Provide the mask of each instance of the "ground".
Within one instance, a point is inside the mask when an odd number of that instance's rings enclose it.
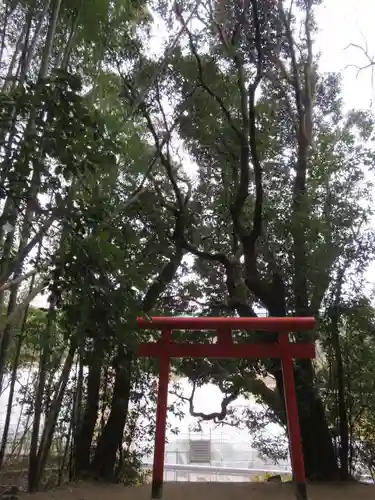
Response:
[[[219,482],[203,483],[195,482],[165,483],[163,500],[277,500],[291,500],[295,499],[293,486],[289,484],[255,483],[223,483]],[[20,496],[19,499],[28,500],[118,500],[149,500],[151,495],[150,484],[139,488],[125,488],[121,486],[81,483],[62,488],[58,490],[41,493]],[[333,485],[310,485],[308,490],[309,494],[309,500],[373,500],[375,496],[375,486],[356,484],[349,484],[345,485],[335,484]]]

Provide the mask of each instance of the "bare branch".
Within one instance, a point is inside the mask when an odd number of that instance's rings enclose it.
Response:
[[[193,381],[193,386],[192,391],[190,397],[186,397],[175,391],[168,391],[173,395],[184,401],[189,403],[189,411],[191,416],[198,418],[204,421],[212,420],[217,423],[225,419],[226,415],[227,417],[228,406],[240,396],[240,390],[236,390],[231,393],[226,395],[223,399],[221,403],[221,410],[217,412],[213,412],[208,414],[201,412],[195,411],[194,406],[194,399],[196,388],[196,383],[197,382]]]
[[[33,276],[39,272],[46,269],[50,265],[51,261],[47,261],[43,266],[33,269],[30,271],[22,275],[18,276],[12,280],[0,286],[0,292],[7,290],[12,287]]]
[[[360,45],[355,43],[350,43],[343,49],[346,50],[350,48],[354,48],[360,50],[364,55],[370,64],[375,64],[375,61],[373,57],[369,55],[367,43],[365,40],[366,47],[364,47]]]
[[[346,50],[349,48],[354,48],[360,50],[364,55],[368,63],[363,66],[361,66],[354,64],[350,64],[345,67],[345,69],[352,67],[357,69],[357,73],[356,77],[358,78],[359,74],[363,71],[367,69],[371,68],[371,86],[374,87],[374,77],[375,61],[375,57],[370,55],[368,47],[367,41],[368,40],[364,39],[365,47],[363,47],[358,44],[354,43],[349,44],[344,50]]]
[[[261,399],[263,403],[269,406],[281,420],[281,422],[285,421],[283,403],[278,392],[275,390],[267,386],[263,379],[251,376],[247,376],[243,378],[245,384],[241,385],[243,391],[253,394]],[[173,390],[168,392],[189,404],[189,412],[191,416],[198,418],[204,421],[212,420],[216,423],[222,423],[226,417],[228,412],[228,406],[237,399],[241,394],[241,390],[234,390],[229,394],[225,395],[221,403],[220,411],[209,413],[208,414],[196,411],[194,407],[194,399],[196,388],[196,383],[194,380],[192,390],[190,397],[187,397],[176,391]]]
[[[163,119],[165,130],[163,134],[162,140],[160,140],[150,114],[145,103],[143,102],[138,106],[146,122],[149,130],[154,140],[156,155],[146,173],[144,179],[152,177],[152,169],[157,157],[159,159],[164,168],[171,183],[180,210],[183,210],[186,203],[177,182],[177,176],[170,157],[169,150],[166,156],[163,151],[164,146],[169,147],[169,142],[173,131],[178,124],[180,119],[181,113],[176,117],[172,125],[168,126],[165,114],[161,103],[157,85],[157,97],[158,103]],[[125,76],[121,73],[120,68],[118,68],[123,83],[128,92],[129,98],[134,102],[137,98],[137,92]],[[186,107],[196,90],[196,86],[185,96],[184,105]]]
[[[38,232],[34,235],[21,251],[16,255],[8,265],[3,273],[0,277],[0,284],[4,284],[7,280],[13,273],[19,264],[19,263],[24,261],[34,247],[41,241],[48,231],[57,217],[57,211],[55,210],[51,216],[45,220]]]

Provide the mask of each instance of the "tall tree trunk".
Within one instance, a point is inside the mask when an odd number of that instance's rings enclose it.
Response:
[[[4,375],[5,371],[8,348],[10,343],[11,335],[13,328],[13,324],[6,324],[1,338],[0,347],[0,393],[2,389]],[[11,288],[11,292],[7,309],[7,316],[13,313],[17,305],[17,301],[18,285]]]
[[[87,391],[86,404],[82,421],[79,428],[76,433],[74,446],[75,452],[75,456],[74,473],[76,477],[83,476],[89,471],[90,465],[91,448],[93,437],[98,415],[101,377],[101,373],[104,356],[104,351],[101,339],[95,339],[92,357],[89,361],[89,369],[87,381]]]
[[[10,62],[8,68],[7,75],[4,81],[2,91],[5,92],[9,89],[14,88],[15,84],[15,81],[17,77],[17,69],[15,72],[16,63],[18,66],[19,60],[19,56],[23,46],[25,43],[25,37],[27,30],[27,23],[24,24],[20,33]]]
[[[321,480],[321,481],[337,479],[337,461],[333,442],[323,404],[321,399],[315,388],[314,368],[311,360],[299,360],[294,362],[294,372],[300,424],[303,453],[305,464],[306,476],[312,480]],[[275,377],[277,389],[285,408],[282,371],[279,362],[271,365],[271,373]],[[271,316],[285,316],[285,312],[281,314],[282,310],[270,310]]]
[[[37,471],[35,483],[33,485],[33,491],[37,490],[41,481],[44,469],[46,464],[54,433],[63,398],[73,364],[75,352],[76,352],[76,342],[74,338],[72,341],[63,366],[57,388],[46,419],[37,456]]]
[[[2,167],[2,171],[0,177],[0,185],[3,185],[10,167],[12,153],[12,149],[17,130],[16,131],[17,117],[20,101],[18,98],[12,112],[11,125],[9,129],[9,133],[7,133],[6,129],[0,130],[0,146],[5,146],[5,158]],[[26,64],[27,56],[27,51],[29,46],[29,42],[32,23],[36,7],[36,0],[34,0],[30,5],[27,12],[25,21],[26,27],[25,41],[24,41],[21,55],[19,63],[19,69],[17,72],[19,75],[19,79],[18,84],[21,89],[26,79],[26,76],[29,68]]]
[[[109,368],[108,363],[105,367],[103,377],[103,387],[102,400],[101,415],[99,429],[100,427],[100,434],[102,434],[105,426],[106,415],[106,411],[108,408],[108,401],[109,387],[108,387],[111,380],[111,378],[109,374]]]
[[[46,329],[43,335],[43,342],[40,356],[38,381],[35,400],[34,417],[33,422],[29,458],[28,486],[28,490],[32,492],[36,491],[38,482],[38,445],[42,412],[43,397],[46,380],[46,374],[50,349],[51,335],[54,321],[55,311],[54,304],[51,302],[48,313]]]
[[[3,15],[3,22],[1,32],[0,53],[0,65],[2,66],[3,53],[4,53],[5,46],[5,42],[7,31],[8,22],[11,14],[9,9],[9,5],[4,5],[3,8],[2,17]]]
[[[123,434],[128,413],[131,385],[131,369],[132,359],[130,354],[125,352],[124,346],[120,346],[117,353],[115,379],[110,415],[102,434],[99,439],[93,460],[91,466],[92,475],[97,479],[107,481],[117,481],[116,474],[116,461],[118,452],[122,447]]]
[[[17,210],[13,201],[9,196],[5,202],[3,212],[0,217],[0,247],[2,247],[2,253],[0,261],[0,284],[4,284],[6,280],[2,278],[9,275],[9,262],[11,259],[11,253],[15,236],[15,226],[17,222],[18,214]],[[4,305],[4,292],[0,291],[0,310],[2,310]],[[6,224],[9,224],[9,230],[7,234],[5,234],[5,229]],[[0,318],[0,327],[2,322]]]
[[[75,446],[78,441],[82,417],[82,404],[84,381],[84,339],[81,339],[79,349],[76,372],[77,376],[72,416],[71,421],[71,443],[69,457],[69,482],[76,476],[76,470],[75,465],[76,461],[75,454],[76,453]]]
[[[48,68],[52,52],[54,39],[58,20],[62,0],[54,0],[54,1],[48,27],[45,43],[45,47],[43,52],[39,75],[39,80],[42,80],[46,78],[48,74]]]
[[[334,445],[322,401],[315,389],[314,370],[311,360],[303,360],[295,363],[295,376],[302,441],[306,472],[307,477],[312,480],[328,481],[337,479],[337,461],[335,453]]]
[[[334,446],[323,404],[319,395],[315,389],[314,368],[311,360],[299,360],[294,363],[294,368],[296,391],[299,413],[302,445],[305,464],[306,476],[312,480],[330,480],[337,479],[337,463]],[[275,378],[277,389],[284,406],[284,415],[285,413],[285,407],[282,372],[279,362],[270,364],[271,368],[270,371]],[[276,309],[271,316],[285,316]]]
[[[305,464],[306,476],[312,480],[330,480],[337,479],[337,463],[334,446],[323,404],[321,399],[315,388],[314,368],[311,360],[297,360],[294,364],[295,381],[303,452]],[[276,380],[277,389],[284,404],[283,376],[279,363],[273,365],[271,372]],[[280,314],[272,314],[277,317]]]
[[[2,468],[5,455],[6,449],[8,442],[8,437],[11,418],[13,406],[13,402],[17,377],[18,367],[22,344],[24,336],[23,334],[24,328],[23,324],[17,343],[16,351],[12,368],[11,378],[8,401],[7,405],[6,414],[2,436],[0,450],[0,469]]]
[[[294,313],[298,316],[306,316],[311,315],[308,292],[308,259],[307,236],[309,232],[308,201],[306,194],[307,175],[313,140],[313,113],[315,84],[311,33],[312,19],[312,2],[305,2],[305,19],[306,57],[304,61],[304,69],[303,80],[299,72],[290,17],[286,13],[281,1],[279,11],[284,26],[286,38],[289,45],[291,65],[291,71],[290,75],[296,104],[296,123],[297,157],[293,190],[291,230],[293,258],[293,277]],[[335,479],[337,475],[337,462],[332,438],[322,401],[315,388],[314,368],[311,360],[297,360],[295,364],[295,377],[303,450],[307,475],[310,479],[327,480]],[[279,374],[278,388],[282,392],[281,378]],[[310,340],[315,341],[314,337],[310,335]]]
[[[83,0],[80,0],[80,3],[76,11],[72,16],[72,25],[69,34],[65,49],[63,55],[62,59],[61,66],[64,70],[67,70],[70,56],[74,47],[75,40],[77,33],[81,11],[83,4]]]
[[[332,347],[333,347],[336,369],[336,376],[338,396],[338,418],[340,442],[339,448],[340,470],[341,479],[346,481],[349,477],[349,456],[350,452],[349,439],[349,430],[348,411],[345,394],[344,367],[341,348],[340,337],[340,309],[340,305],[342,286],[344,275],[344,271],[339,271],[339,275],[337,281],[333,307],[330,310],[330,316],[331,324],[330,326]]]
[[[34,31],[33,37],[27,52],[27,56],[25,64],[28,68],[34,55],[34,53],[42,27],[43,27],[43,23],[48,13],[51,4],[51,0],[45,0],[44,6],[42,11],[38,15],[37,22]]]

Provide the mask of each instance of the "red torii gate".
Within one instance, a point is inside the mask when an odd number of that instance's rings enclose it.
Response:
[[[157,357],[160,362],[156,420],[155,444],[152,483],[152,499],[162,498],[164,467],[165,437],[170,359],[174,357],[193,358],[277,358],[281,360],[291,459],[293,477],[296,484],[296,497],[300,500],[307,500],[306,482],[294,378],[293,365],[293,358],[315,358],[315,348],[313,343],[290,343],[288,333],[293,332],[299,332],[313,329],[315,325],[315,319],[311,317],[268,317],[262,318],[214,317],[152,317],[151,320],[137,318],[138,326],[144,329],[162,330],[162,337],[158,342],[142,343],[136,355],[143,357]],[[198,344],[176,343],[172,341],[172,330],[216,330],[217,344]],[[252,330],[274,332],[278,332],[278,342],[270,344],[235,344],[232,337],[232,330]]]

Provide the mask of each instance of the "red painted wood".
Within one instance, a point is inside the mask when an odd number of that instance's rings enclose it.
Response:
[[[279,335],[279,344],[284,353],[281,359],[282,372],[283,376],[284,394],[287,418],[290,452],[292,468],[295,482],[299,485],[304,485],[306,482],[302,447],[300,429],[298,409],[295,386],[293,366],[293,360],[288,348],[292,345],[289,342],[287,333],[283,333]]]
[[[233,358],[241,359],[246,358],[280,358],[288,354],[291,358],[301,358],[306,359],[315,357],[315,347],[311,344],[303,344],[289,343],[286,347],[282,346],[277,343],[271,344],[234,344],[230,345],[226,344],[200,344],[172,343],[166,346],[161,342],[141,344],[136,355],[143,357],[157,357],[162,356],[167,353],[170,358],[214,358],[218,359]]]
[[[160,362],[155,443],[152,489],[152,498],[161,498],[163,482],[165,442],[165,432],[167,412],[168,383],[171,357],[212,358],[277,358],[281,359],[290,448],[292,468],[299,498],[307,499],[305,474],[293,368],[293,358],[315,358],[315,347],[313,343],[302,344],[289,342],[288,333],[294,331],[312,330],[315,325],[315,318],[284,317],[280,318],[271,317],[265,318],[218,318],[152,317],[151,321],[141,318],[137,319],[138,325],[142,328],[163,330],[162,337],[158,342],[142,343],[136,355],[144,357],[158,357]],[[173,343],[171,339],[172,329],[199,330],[216,330],[217,344],[199,344]],[[279,333],[278,342],[273,344],[238,344],[233,342],[232,329],[250,330],[254,329]]]
[[[159,367],[159,378],[156,417],[155,444],[154,450],[153,473],[152,482],[153,498],[161,498],[162,494],[164,467],[165,443],[167,412],[168,389],[170,365],[170,360],[166,348],[164,351],[159,357],[160,366]],[[164,345],[168,345],[171,337],[171,330],[167,328],[163,330],[162,337],[162,341]]]
[[[285,331],[304,331],[313,329],[316,323],[315,317],[268,317],[252,318],[230,317],[152,317],[150,321],[143,318],[137,318],[138,327],[152,329],[162,329],[164,326],[172,329],[197,330],[215,330],[222,327],[228,327],[234,330],[238,329],[247,330],[257,329],[255,330],[276,332]]]
[[[233,339],[232,332],[230,327],[225,326],[217,329],[216,333],[217,335],[217,343],[222,347],[225,349],[229,346],[230,348],[233,344]]]

